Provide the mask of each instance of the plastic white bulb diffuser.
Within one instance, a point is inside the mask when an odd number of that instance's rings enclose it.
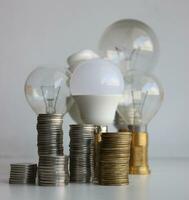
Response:
[[[122,94],[124,88],[124,84],[123,77],[119,69],[112,63],[108,61],[101,59],[92,59],[80,64],[75,70],[72,75],[70,82],[70,89],[72,94],[75,95],[118,95]]]
[[[41,66],[42,67],[38,67],[30,73],[25,83],[25,94],[27,101],[31,107],[34,112],[38,115],[39,114],[65,114],[71,105],[69,104],[71,103],[68,99],[70,95],[69,89],[67,85],[68,78],[62,70],[56,67],[44,66],[45,67]]]
[[[85,50],[82,50],[69,56],[67,59],[67,64],[68,62],[70,72],[73,73],[77,66],[81,63],[88,60],[95,59],[93,58],[97,58],[99,57],[94,51],[87,49],[83,49]]]
[[[112,24],[106,29],[101,38],[99,44],[99,50],[101,55],[114,62],[120,66],[121,70],[125,75],[127,70],[140,70],[145,72],[152,71],[156,64],[159,56],[159,45],[158,40],[153,30],[146,24],[140,21],[132,19],[123,19]]]
[[[164,94],[163,89],[160,83],[157,78],[153,75],[151,75],[136,71],[129,71],[125,77],[125,87],[124,94],[120,103],[118,107],[118,112],[123,119],[127,124],[128,125],[135,127],[142,127],[146,128],[148,124],[150,121],[158,111],[162,103]],[[142,130],[145,131],[147,130]]]
[[[70,81],[70,87],[71,93],[76,101],[78,105],[81,114],[82,120],[86,123],[90,123],[100,125],[105,125],[113,122],[118,103],[119,103],[124,87],[123,77],[118,67],[112,63],[108,61],[101,59],[93,59],[80,64],[74,71]]]

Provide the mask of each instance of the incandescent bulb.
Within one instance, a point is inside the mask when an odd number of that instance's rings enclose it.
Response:
[[[100,40],[99,45],[100,54],[110,60],[119,65],[124,75],[127,70],[138,70],[146,72],[152,70],[156,63],[158,59],[159,55],[159,47],[158,40],[153,30],[149,26],[142,22],[137,20],[131,19],[125,19],[116,22],[110,25],[105,31],[102,36]]]
[[[69,89],[67,85],[68,78],[65,74],[65,72],[58,68],[47,66],[40,66],[42,67],[38,67],[31,72],[28,77],[25,83],[25,94],[27,101],[31,107],[33,111],[37,114],[66,114],[67,111],[71,105],[71,101],[67,101],[70,95]]]
[[[122,94],[124,88],[124,84],[123,77],[118,67],[110,62],[102,59],[93,59],[82,63],[75,69],[72,75],[70,82],[70,87],[71,93],[76,101],[80,111],[81,117],[85,123],[90,123],[98,125],[105,125],[110,123],[113,121],[116,109]]]
[[[125,88],[123,96],[121,101],[118,107],[118,112],[123,119],[127,124],[129,126],[137,128],[140,127],[146,127],[147,125],[157,112],[159,109],[161,105],[163,98],[164,93],[161,85],[157,78],[153,75],[146,74],[142,72],[136,71],[129,71],[125,77],[124,76],[125,82]]]

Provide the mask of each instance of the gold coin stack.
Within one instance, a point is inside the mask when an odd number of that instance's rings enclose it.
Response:
[[[131,133],[129,132],[119,132],[117,133],[102,133],[101,135],[101,139],[99,155],[99,166],[98,183],[101,185],[124,185],[129,183],[129,177],[128,179],[129,169],[130,149],[131,137]]]
[[[93,183],[98,184],[99,168],[99,153],[101,140],[101,136],[103,132],[107,132],[108,131],[108,127],[106,126],[97,126],[97,129],[95,133],[95,136],[94,140],[95,138],[94,147],[94,174]]]

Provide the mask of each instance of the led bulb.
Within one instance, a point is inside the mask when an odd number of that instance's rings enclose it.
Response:
[[[122,72],[125,74],[127,70],[139,70],[144,72],[151,71],[157,62],[159,55],[159,47],[158,40],[153,30],[149,26],[142,22],[137,20],[129,19],[125,19],[116,22],[110,25],[105,31],[102,36],[100,40],[99,45],[100,54],[115,63],[120,67]]]
[[[71,101],[68,101],[70,94],[69,89],[67,85],[68,78],[63,71],[57,68],[48,66],[40,66],[42,67],[38,67],[30,73],[25,83],[25,95],[28,102],[31,107],[36,114],[55,114],[55,113],[64,115],[67,111],[71,105]]]
[[[98,125],[106,125],[113,122],[118,103],[119,103],[124,87],[123,77],[118,67],[110,62],[102,59],[93,59],[82,63],[78,65],[73,74],[70,81],[70,89],[73,96],[77,104],[80,111],[81,117],[84,123],[90,123]]]
[[[89,49],[85,49],[71,55],[67,58],[67,62],[69,66],[68,70],[68,75],[71,79],[72,74],[78,65],[88,60],[89,60],[100,57],[95,53],[95,52]],[[72,97],[73,103],[73,104],[69,111],[69,113],[73,120],[77,122],[78,124],[82,124],[83,122],[80,115],[80,112],[76,103],[74,99]]]

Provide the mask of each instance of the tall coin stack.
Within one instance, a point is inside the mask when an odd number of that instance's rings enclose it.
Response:
[[[62,186],[69,183],[68,166],[68,157],[66,156],[40,156],[39,160],[38,171],[38,181],[39,185],[44,186]]]
[[[39,114],[38,117],[37,129],[38,131],[38,154],[39,156],[44,155],[63,155],[63,133],[62,129],[63,119],[63,115],[59,114]]]
[[[70,133],[69,131],[70,139],[70,180],[71,182],[75,182],[88,183],[92,181],[94,174],[94,161],[93,163],[94,155],[94,135],[96,131],[96,126],[87,124],[82,124],[84,125],[70,125]]]
[[[99,169],[99,153],[101,140],[101,136],[103,132],[107,132],[108,131],[108,127],[106,126],[97,126],[97,129],[95,133],[95,136],[94,141],[95,139],[94,146],[94,176],[93,183],[97,184],[98,183]]]
[[[11,167],[10,174],[9,183],[12,184],[35,184],[37,168],[37,164],[25,163],[18,163],[16,164],[11,164],[10,167]]]
[[[104,185],[124,185],[129,183],[128,175],[129,173],[129,169],[130,149],[131,137],[131,133],[127,132],[119,132],[117,133],[102,133],[101,137],[99,161],[99,175],[98,179],[99,184]]]
[[[38,152],[39,156],[38,175],[38,184],[42,186],[62,186],[68,183],[69,182],[68,163],[68,159],[65,155],[64,157],[63,144],[63,132],[62,128],[63,120],[63,115],[61,114],[39,114],[38,119],[37,127],[38,133]]]

